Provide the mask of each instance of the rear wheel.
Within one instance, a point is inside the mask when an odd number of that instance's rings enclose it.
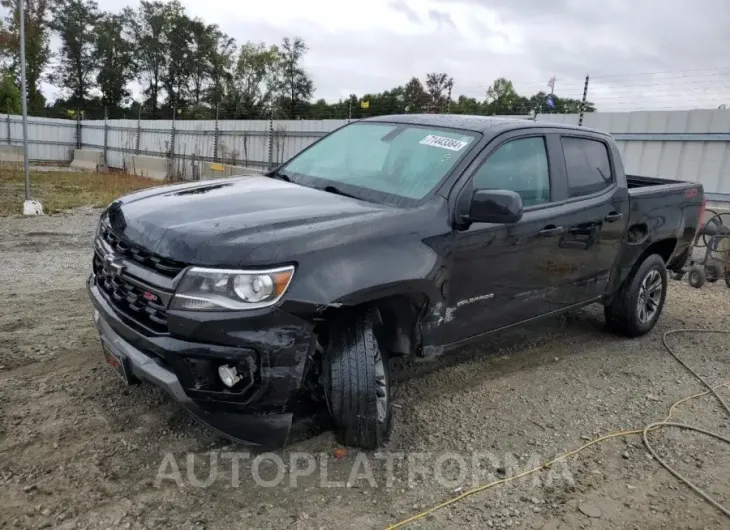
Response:
[[[667,284],[667,274],[664,260],[658,255],[654,254],[647,257],[631,274],[609,305],[605,306],[604,311],[608,327],[613,331],[631,337],[638,337],[651,331],[662,312],[665,301]]]
[[[392,427],[391,388],[387,360],[379,345],[375,331],[379,321],[375,308],[368,308],[361,313],[348,316],[333,324],[328,346],[325,353],[325,394],[336,428],[338,438],[342,444],[368,449],[375,449],[388,440]]]

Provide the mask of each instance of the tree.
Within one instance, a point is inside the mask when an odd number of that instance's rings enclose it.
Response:
[[[21,93],[14,81],[13,74],[9,70],[1,73],[0,82],[0,112],[11,114],[19,114],[22,112],[21,103]]]
[[[264,43],[254,43],[248,42],[240,47],[232,77],[229,91],[228,106],[238,116],[253,118],[263,117],[267,106],[271,103],[281,81],[280,77],[281,58],[279,49],[275,46],[268,46]]]
[[[512,82],[504,78],[497,78],[487,90],[487,113],[491,115],[509,115],[522,114],[526,113],[526,109],[520,107],[520,96],[516,91]]]
[[[193,49],[193,26],[200,22],[191,20],[184,12],[183,6],[176,0],[166,4],[166,21],[164,37],[166,60],[161,79],[167,95],[167,103],[173,111],[177,108],[182,108],[185,104],[186,90],[193,71],[194,54]]]
[[[296,37],[292,39],[287,37],[283,39],[281,47],[279,50],[280,60],[281,74],[279,87],[282,98],[288,98],[290,107],[290,116],[293,120],[296,115],[296,107],[298,103],[306,103],[311,99],[314,89],[312,80],[300,64],[302,58],[308,49],[303,39]]]
[[[190,54],[191,60],[189,93],[193,104],[199,106],[204,98],[206,86],[211,77],[212,64],[211,63],[214,48],[216,45],[216,32],[219,32],[217,25],[207,25],[201,20],[195,19],[190,22]]]
[[[426,75],[426,89],[430,99],[429,105],[432,112],[445,112],[450,101],[452,88],[453,90],[454,80],[445,73],[430,73]]]
[[[159,104],[159,97],[162,86],[161,80],[167,61],[165,38],[167,27],[167,7],[165,2],[141,0],[139,8],[132,22],[132,28],[137,51],[138,63],[138,73],[140,81],[144,87],[144,92],[148,99],[148,103],[151,108],[152,118],[156,118]]]
[[[226,87],[231,84],[232,76],[231,70],[233,62],[233,57],[235,53],[235,40],[219,30],[216,30],[214,34],[214,44],[210,52],[209,62],[210,66],[210,85],[207,91],[206,97],[207,101],[213,105],[220,105],[224,100]]]
[[[116,108],[126,103],[129,96],[128,83],[134,79],[136,71],[135,55],[136,51],[135,45],[131,37],[133,13],[128,7],[120,14],[105,13],[96,25],[95,30],[95,48],[93,57],[98,69],[97,82],[102,95],[102,102],[104,106]]]
[[[485,105],[474,98],[472,98],[461,95],[451,106],[451,113],[458,114],[477,115],[485,113]]]
[[[578,99],[568,98],[562,98],[554,94],[552,96],[554,108],[549,108],[546,102],[548,94],[543,91],[541,91],[530,97],[528,104],[531,110],[538,112],[565,113],[576,114],[581,112],[582,101]],[[584,112],[595,112],[596,108],[592,102],[586,101]]]
[[[25,22],[26,74],[29,112],[34,113],[39,112],[45,107],[45,99],[40,89],[40,84],[43,79],[43,73],[51,57],[49,28],[50,0],[25,0]],[[5,27],[0,40],[0,57],[15,78],[16,85],[20,87],[19,6],[18,0],[0,0],[0,5],[9,11],[5,21]]]
[[[414,113],[419,113],[424,111],[429,102],[429,95],[425,90],[420,80],[413,76],[404,87],[404,108],[405,112]]]
[[[56,0],[53,10],[54,17],[50,27],[60,35],[61,42],[58,67],[58,75],[64,88],[70,91],[71,95],[68,102],[79,107],[84,107],[88,94],[94,83],[92,75],[97,66],[94,55],[95,35],[95,27],[100,17],[97,3],[93,0]]]

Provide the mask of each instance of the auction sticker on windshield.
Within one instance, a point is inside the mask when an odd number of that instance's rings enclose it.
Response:
[[[447,149],[453,151],[459,151],[469,144],[468,142],[434,135],[428,135],[418,143],[425,145]]]

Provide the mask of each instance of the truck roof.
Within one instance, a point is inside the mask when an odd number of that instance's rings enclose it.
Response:
[[[537,122],[528,119],[496,117],[472,115],[442,114],[400,114],[371,117],[361,121],[377,121],[462,129],[477,132],[494,134],[506,130],[531,127],[556,128],[586,132],[605,134],[607,133],[589,128],[555,123]]]

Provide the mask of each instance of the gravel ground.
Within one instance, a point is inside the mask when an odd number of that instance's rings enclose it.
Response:
[[[662,349],[661,332],[680,327],[730,328],[730,291],[720,282],[695,291],[684,282],[671,281],[666,310],[654,333],[634,341],[605,334],[600,308],[595,307],[504,334],[458,352],[441,364],[402,371],[397,389],[395,432],[384,452],[376,455],[339,449],[329,431],[296,443],[285,450],[247,460],[242,451],[198,426],[161,392],[148,385],[125,389],[102,361],[84,285],[89,270],[96,211],[83,209],[67,215],[0,219],[0,289],[6,303],[0,313],[0,528],[382,528],[443,501],[472,486],[524,470],[609,432],[639,428],[664,418],[672,403],[704,389]],[[670,528],[728,528],[728,519],[698,497],[651,459],[638,436],[611,439],[534,475],[484,491],[409,525],[414,528],[637,529]],[[730,506],[730,449],[712,439],[679,430],[664,430],[650,435],[659,453],[726,506]],[[692,334],[669,338],[686,361],[715,384],[730,380],[727,336]],[[678,406],[674,419],[730,436],[730,418],[706,395]],[[306,472],[309,453],[317,456],[312,474]],[[242,460],[236,478],[231,454]],[[351,487],[334,484],[351,480]],[[287,468],[276,467],[280,457]],[[730,390],[720,390],[730,400]]]

